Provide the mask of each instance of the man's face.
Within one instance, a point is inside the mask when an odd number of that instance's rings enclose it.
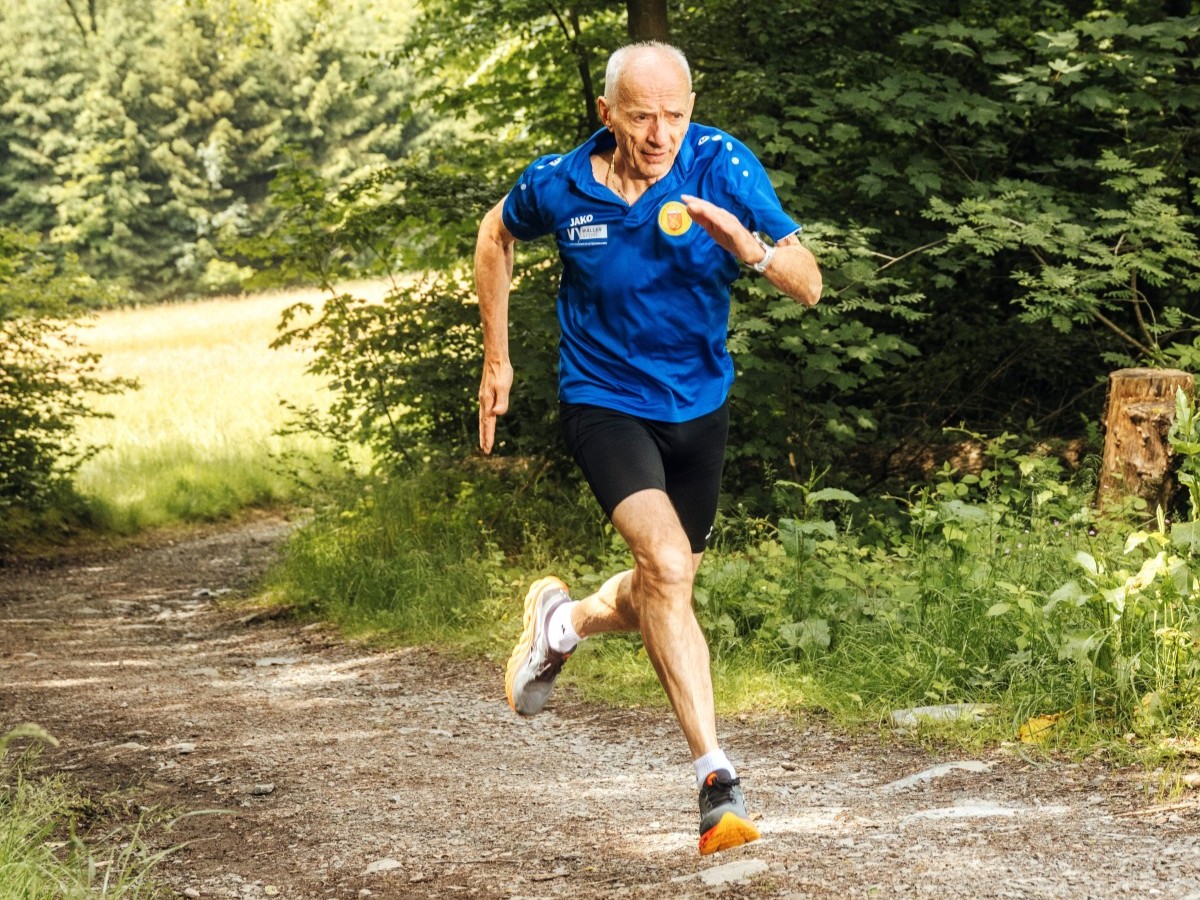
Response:
[[[615,98],[599,98],[600,119],[613,131],[617,143],[618,165],[637,178],[656,180],[670,171],[689,124],[695,96],[689,89],[686,77],[671,58],[657,54],[644,54],[630,60],[617,87]]]

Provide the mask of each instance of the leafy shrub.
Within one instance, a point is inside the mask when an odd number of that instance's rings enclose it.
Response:
[[[1185,524],[1132,533],[1122,549],[1119,522],[1098,522],[1091,510],[1092,486],[1065,483],[1056,459],[1016,452],[1008,435],[987,443],[987,464],[975,475],[944,469],[934,485],[909,499],[905,526],[851,511],[865,504],[846,492],[793,485],[804,496],[799,517],[759,523],[759,539],[712,554],[700,572],[697,607],[716,656],[789,669],[812,686],[823,704],[854,714],[882,715],[901,705],[967,701],[1000,704],[1016,722],[1032,714],[1070,712],[1074,728],[1119,735],[1133,728],[1148,736],[1183,731],[1200,706],[1200,616],[1193,599],[1200,584],[1200,568],[1190,552],[1192,532]]]
[[[70,490],[70,475],[95,448],[79,447],[74,434],[75,423],[82,417],[93,415],[86,395],[113,392],[128,386],[128,382],[98,376],[96,356],[79,352],[72,325],[101,294],[94,281],[42,249],[38,237],[0,227],[0,513],[10,517],[16,510],[39,511]]]
[[[263,236],[238,243],[240,251],[269,265],[260,281],[309,281],[320,285],[329,297],[313,318],[297,325],[299,317],[315,312],[310,305],[293,308],[285,316],[276,346],[300,344],[315,350],[311,371],[325,378],[335,394],[330,408],[297,410],[297,424],[342,442],[370,445],[384,469],[408,469],[434,458],[460,458],[477,446],[478,386],[482,360],[477,303],[470,271],[477,223],[497,195],[464,171],[443,171],[423,157],[331,187],[301,161],[279,173],[273,194],[279,223]],[[497,451],[498,455],[529,455],[561,462],[566,458],[557,431],[556,321],[554,315],[558,271],[541,245],[529,248],[511,303],[511,351],[518,370],[510,414],[501,420]],[[374,303],[340,290],[338,281],[367,272],[386,278],[390,286],[384,299]]]

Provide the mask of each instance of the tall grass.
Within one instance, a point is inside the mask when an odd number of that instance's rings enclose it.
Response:
[[[217,519],[249,506],[262,506],[304,499],[304,482],[320,478],[332,469],[329,443],[308,433],[277,435],[289,418],[283,402],[299,406],[323,403],[324,393],[318,380],[305,373],[306,355],[296,348],[270,349],[282,309],[298,302],[321,303],[316,292],[276,292],[249,297],[225,298],[105,311],[80,333],[83,347],[100,354],[104,374],[137,379],[141,388],[120,395],[96,398],[94,409],[112,416],[81,423],[82,441],[105,447],[79,470],[76,483],[99,525],[122,533],[170,522]]]
[[[274,573],[273,590],[302,612],[332,620],[351,633],[394,643],[434,642],[499,655],[522,611],[512,603],[513,594],[525,591],[526,567],[552,569],[569,543],[563,536],[571,532],[598,537],[586,511],[553,501],[562,498],[554,491],[522,489],[524,474],[466,467],[460,469],[428,468],[411,475],[365,481],[318,513],[312,524],[296,533],[285,548],[283,563]],[[500,548],[503,542],[516,559]]]

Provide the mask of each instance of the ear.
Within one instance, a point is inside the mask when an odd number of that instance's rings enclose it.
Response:
[[[609,130],[612,131],[611,118],[612,109],[605,97],[602,96],[597,98],[597,109],[601,123]]]

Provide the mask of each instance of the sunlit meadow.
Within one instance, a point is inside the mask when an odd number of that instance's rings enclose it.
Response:
[[[216,519],[243,508],[296,501],[306,485],[332,470],[331,446],[312,434],[279,435],[290,417],[285,402],[301,407],[324,401],[320,380],[306,373],[306,352],[295,348],[271,349],[282,310],[299,301],[320,305],[323,296],[315,292],[280,292],[105,311],[82,332],[83,347],[100,354],[103,374],[136,379],[141,387],[119,395],[96,398],[96,409],[112,415],[81,423],[82,441],[105,448],[82,466],[76,481],[99,521],[118,532],[169,522]],[[384,289],[360,283],[353,288],[359,296]]]

